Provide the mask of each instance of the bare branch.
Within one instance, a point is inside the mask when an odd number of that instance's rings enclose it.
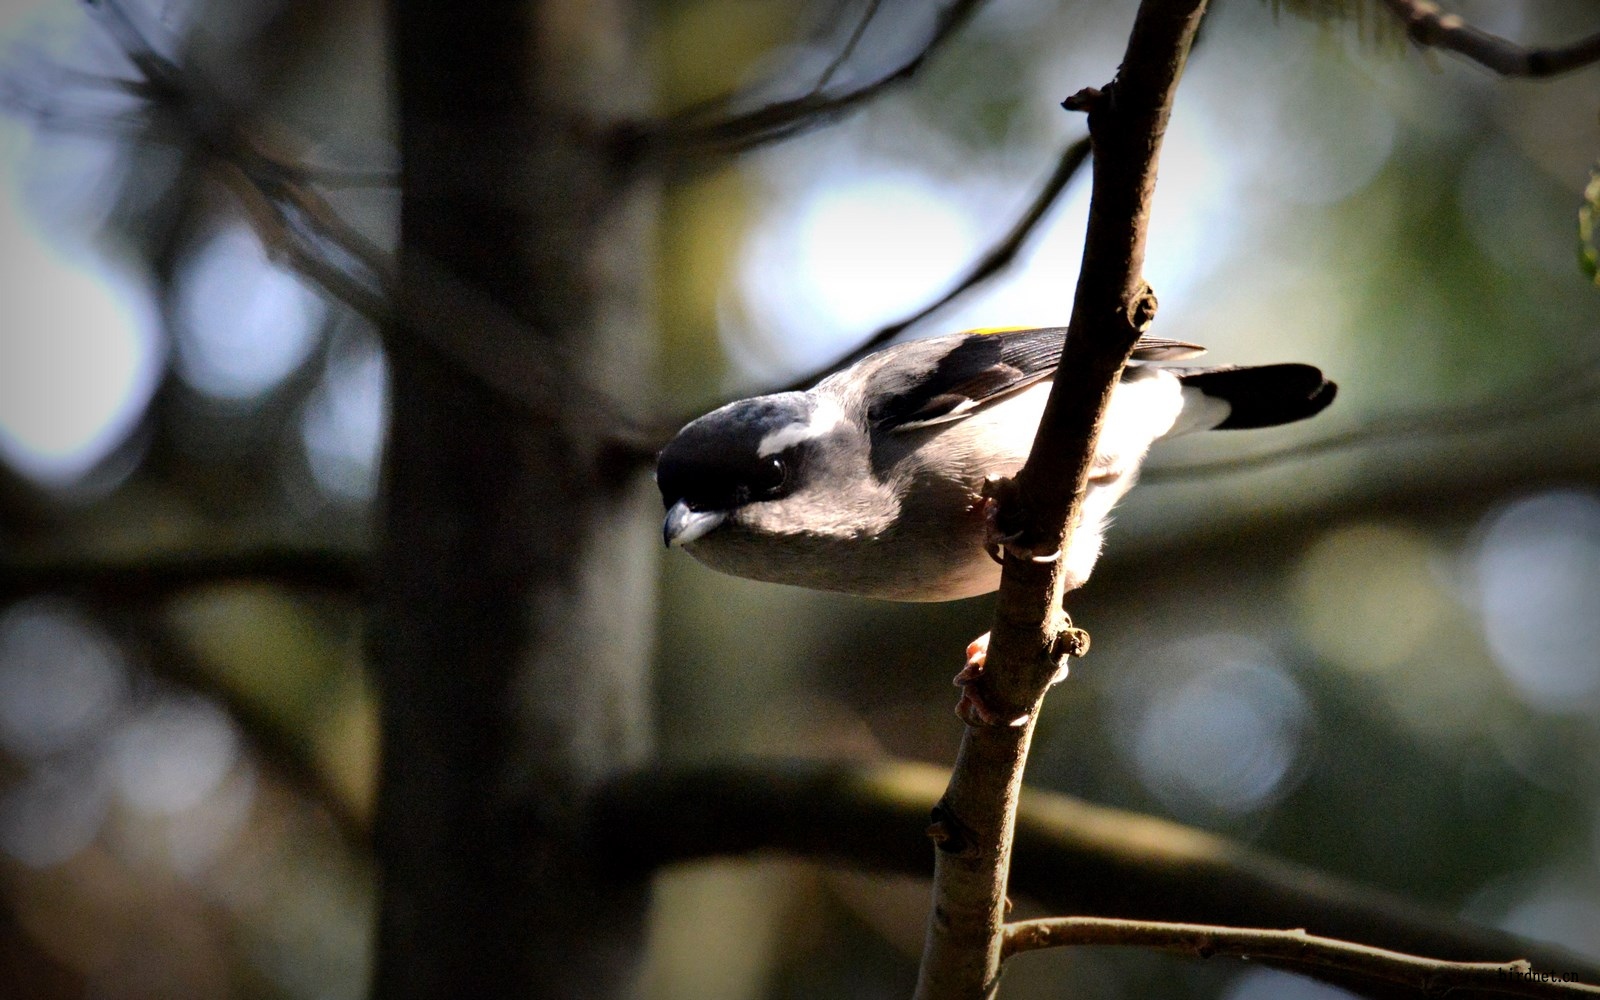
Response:
[[[306,184],[315,171],[296,164],[287,154],[268,149],[244,108],[234,106],[218,90],[158,52],[119,0],[93,0],[87,6],[141,78],[136,82],[114,81],[119,87],[146,101],[149,140],[175,142],[202,155],[213,172],[236,196],[267,248],[330,294],[381,326],[392,298],[393,266],[389,256],[343,219],[322,196]]]
[[[1454,52],[1503,76],[1545,78],[1565,73],[1600,61],[1600,34],[1592,35],[1568,46],[1548,48],[1529,48],[1475,27],[1456,15],[1445,13],[1438,5],[1426,0],[1384,0],[1385,4],[1404,22],[1408,36],[1419,46],[1438,48]]]
[[[265,545],[226,551],[189,551],[118,558],[97,557],[0,564],[0,604],[40,593],[51,592],[93,597],[103,602],[142,605],[163,600],[185,590],[221,583],[258,582],[358,597],[368,585],[369,573],[364,555],[334,550]]]
[[[151,78],[130,82],[55,68],[54,75],[71,87],[115,90],[146,102],[144,108],[128,111],[63,111],[56,106],[57,97],[6,79],[0,102],[50,130],[131,137],[146,142],[166,142],[204,152],[209,173],[232,192],[268,252],[315,283],[329,297],[341,301],[379,326],[388,317],[393,265],[387,255],[351,226],[308,184],[325,177],[332,187],[372,186],[383,174],[302,166],[280,153],[268,152],[244,125],[244,115],[235,109],[217,109],[202,96],[204,91],[178,67],[155,52],[118,4],[108,1],[93,6],[132,63]]]
[[[214,164],[214,175],[232,191],[268,253],[315,283],[325,294],[345,304],[382,330],[392,311],[392,263],[386,257],[365,255],[365,241],[348,247],[318,228],[312,220],[325,221],[332,211],[296,212],[293,207],[308,200],[321,200],[307,191],[288,196],[294,185],[277,183],[264,185],[239,164]],[[330,250],[364,265],[365,277],[349,268],[339,266],[330,255]],[[267,191],[274,190],[281,197],[274,197]]]
[[[1004,235],[998,240],[940,297],[909,315],[878,330],[848,354],[824,368],[794,381],[786,389],[804,389],[828,373],[845,367],[865,357],[997,275],[1010,265],[1030,237],[1057,202],[1090,153],[1090,140],[1085,136],[1064,150],[1055,168],[1021,215]]]
[[[1118,374],[1153,314],[1154,298],[1141,275],[1156,162],[1177,84],[1205,7],[1205,0],[1143,0],[1118,75],[1104,92],[1085,91],[1067,105],[1087,109],[1096,162],[1085,251],[1063,355],[1030,456],[1000,510],[1003,528],[1025,550],[1059,550],[1081,514],[1101,419]],[[1038,705],[1063,659],[1059,645],[1069,626],[1060,605],[1066,582],[1060,559],[1047,566],[1007,550],[986,670],[967,690],[1007,725],[967,725],[948,790],[936,808],[932,835],[936,845],[934,893],[916,996],[920,999],[988,996],[997,982],[1016,803]]]
[[[726,108],[737,101],[737,97],[706,107],[698,107],[665,121],[632,126],[632,138],[647,154],[661,157],[737,155],[828,123],[915,76],[922,66],[970,20],[984,0],[951,0],[938,14],[934,29],[925,45],[897,68],[858,88],[831,95],[814,90],[801,97],[772,103],[747,112],[728,114]],[[823,76],[824,84],[832,75],[831,71]],[[865,19],[857,31],[864,31]]]
[[[399,180],[398,172],[393,170],[351,168],[303,162],[289,162],[279,161],[278,167],[298,182],[315,186],[329,191],[348,190],[394,190],[398,188]]]
[[[1006,926],[1005,953],[1007,958],[1026,951],[1059,946],[1104,945],[1133,946],[1188,954],[1201,958],[1225,955],[1303,968],[1309,973],[1320,970],[1335,970],[1361,980],[1398,984],[1430,997],[1461,991],[1541,998],[1600,995],[1600,987],[1581,983],[1567,969],[1535,971],[1528,961],[1488,962],[1456,962],[1427,958],[1310,934],[1303,929],[1276,930],[1084,917],[1066,917],[1025,921]]]
[[[619,477],[653,455],[664,433],[633,414],[633,407],[592,385],[574,381],[582,366],[570,366],[564,380],[553,377],[560,348],[537,336],[526,319],[429,261],[415,260],[407,275],[419,306],[403,328],[392,322],[397,278],[393,256],[348,222],[318,190],[372,186],[393,179],[389,172],[349,170],[304,165],[291,152],[306,144],[290,140],[268,141],[267,127],[200,76],[160,54],[118,0],[92,0],[89,8],[143,79],[96,81],[143,99],[144,107],[119,115],[61,115],[42,94],[12,85],[0,99],[31,114],[40,124],[74,129],[112,127],[141,141],[170,142],[199,157],[213,177],[233,194],[267,251],[388,333],[413,337],[511,403],[546,416],[573,412],[573,424],[593,433],[597,447]],[[472,315],[472,323],[461,324],[461,315]]]

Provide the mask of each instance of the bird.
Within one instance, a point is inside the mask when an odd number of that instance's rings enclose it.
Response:
[[[825,377],[808,390],[779,392],[730,402],[686,424],[657,455],[656,479],[665,507],[662,538],[713,569],[749,579],[897,601],[948,601],[989,593],[1000,586],[992,503],[986,497],[985,481],[1014,475],[1027,459],[1065,343],[1062,327],[971,331],[900,342]],[[1312,417],[1333,402],[1338,386],[1310,364],[1192,367],[1177,365],[1205,353],[1197,344],[1146,336],[1137,342],[1110,396],[1079,521],[1060,555],[1068,591],[1085,584],[1098,559],[1111,509],[1133,486],[1154,441],[1201,431],[1271,427]]]

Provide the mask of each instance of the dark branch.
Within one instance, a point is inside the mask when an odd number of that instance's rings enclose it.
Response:
[[[393,256],[345,220],[317,188],[361,187],[390,180],[386,172],[350,171],[303,165],[289,152],[305,143],[270,143],[265,125],[198,74],[159,54],[119,0],[96,0],[88,6],[142,79],[136,81],[102,80],[95,85],[128,92],[146,102],[137,112],[108,117],[58,116],[45,96],[14,87],[0,98],[31,113],[41,124],[83,128],[103,123],[130,132],[138,141],[169,142],[202,159],[211,176],[230,189],[268,251],[388,333],[394,333],[395,267]],[[543,416],[571,413],[574,426],[589,430],[619,477],[653,454],[663,436],[658,429],[633,415],[633,407],[592,385],[575,382],[575,365],[564,380],[553,377],[555,347],[536,335],[524,318],[430,262],[417,260],[407,275],[419,307],[400,333],[414,337],[504,399]]]
[[[726,108],[739,102],[737,97],[694,109],[662,122],[630,126],[632,143],[648,156],[671,159],[683,156],[727,156],[746,152],[828,123],[915,76],[925,63],[969,21],[984,0],[952,0],[938,13],[935,27],[926,44],[914,55],[892,71],[860,87],[831,95],[814,90],[799,98],[772,103],[746,112],[729,114]]]
[[[267,148],[246,109],[229,101],[218,88],[160,54],[118,0],[95,0],[87,6],[141,78],[123,87],[144,100],[149,127],[142,137],[150,141],[171,141],[203,156],[214,174],[234,193],[269,252],[286,261],[329,294],[381,326],[387,316],[392,298],[393,268],[391,257],[342,219],[337,211],[308,184],[315,171],[296,164],[288,154]]]
[[[1600,34],[1592,35],[1568,46],[1548,48],[1529,48],[1475,27],[1456,15],[1446,13],[1437,5],[1426,0],[1383,0],[1404,23],[1408,35],[1418,46],[1438,48],[1454,52],[1503,76],[1545,78],[1565,73],[1600,61]]]
[[[266,151],[241,123],[239,113],[207,114],[195,96],[195,87],[174,65],[144,48],[129,56],[136,65],[163,74],[157,83],[127,84],[121,81],[99,80],[100,87],[112,86],[147,103],[134,111],[64,111],[56,106],[60,95],[5,80],[0,104],[53,131],[95,135],[115,135],[143,142],[167,143],[204,154],[210,175],[230,190],[268,253],[312,281],[329,297],[342,302],[378,326],[389,315],[393,269],[389,256],[353,228],[309,185],[320,182],[333,189],[374,185],[382,175],[303,166],[282,155]],[[122,44],[143,44],[125,17],[108,20]],[[60,78],[80,87],[96,86],[94,77],[57,70]]]
[[[1464,961],[1491,956],[1524,956],[1540,967],[1600,982],[1600,965],[1444,914],[1263,854],[1205,831],[1036,789],[1024,789],[1018,809],[1011,893],[1056,911],[1125,919],[1266,924],[1307,928],[1317,934],[1392,950]],[[646,770],[614,780],[598,793],[589,815],[598,860],[630,877],[684,861],[774,851],[878,872],[926,876],[931,870],[925,835],[930,809],[945,786],[949,773],[930,765],[907,762],[833,762],[791,759]],[[1385,996],[1416,996],[1398,989]]]
[[[0,604],[45,592],[92,597],[101,601],[124,605],[156,603],[188,589],[224,583],[262,582],[359,598],[369,583],[365,556],[328,549],[298,549],[279,546],[261,546],[222,552],[186,552],[122,558],[92,558],[0,564]]]
[[[1006,956],[1049,947],[1093,945],[1132,946],[1187,954],[1199,958],[1226,955],[1298,969],[1311,976],[1328,969],[1343,974],[1341,982],[1373,982],[1400,985],[1424,996],[1498,994],[1540,998],[1600,995],[1600,987],[1565,980],[1569,969],[1535,971],[1527,961],[1487,962],[1455,962],[1432,959],[1310,934],[1303,929],[1265,929],[1222,927],[1213,925],[1071,917],[1034,920],[1008,925],[1006,932]]]
[[[287,182],[265,182],[260,174],[253,175],[247,166],[237,163],[215,163],[214,174],[230,189],[268,253],[315,283],[326,295],[343,303],[382,330],[393,309],[392,262],[363,239],[342,244],[336,234],[352,232],[342,224],[330,230],[320,227],[338,215],[316,195]],[[340,266],[336,256],[357,264],[356,268]],[[295,211],[295,207],[312,205],[311,211]]]

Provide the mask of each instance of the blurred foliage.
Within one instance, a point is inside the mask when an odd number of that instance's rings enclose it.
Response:
[[[1580,645],[1600,611],[1600,448],[1593,397],[1483,433],[1391,440],[1242,474],[1160,478],[1158,466],[1224,459],[1443,405],[1506,406],[1503,394],[1600,358],[1600,300],[1571,255],[1572,212],[1582,206],[1588,275],[1594,276],[1596,70],[1538,84],[1501,82],[1456,59],[1406,49],[1381,3],[1222,2],[1210,17],[1176,110],[1158,198],[1150,271],[1163,305],[1158,332],[1211,344],[1219,361],[1306,360],[1342,382],[1339,405],[1310,426],[1174,443],[1119,513],[1102,567],[1072,607],[1095,647],[1047,704],[1030,779],[1098,801],[1163,813],[1343,875],[1600,956],[1600,823],[1600,652],[1529,676],[1497,640],[1527,624]],[[32,996],[356,997],[364,982],[372,883],[357,831],[370,801],[376,740],[356,596],[309,595],[268,584],[224,585],[118,608],[86,600],[0,610],[0,976]],[[855,257],[806,228],[828,196],[877,177],[918,182],[982,245],[1080,127],[1056,103],[1115,71],[1132,6],[996,0],[912,82],[838,124],[731,164],[699,165],[667,179],[657,240],[661,406],[674,413],[795,376],[866,330],[831,328],[818,288],[869,294],[929,230],[854,233],[883,263],[845,282],[828,265]],[[381,418],[382,393],[339,374],[378,348],[366,321],[334,303],[317,315],[292,369],[243,399],[216,395],[184,373],[199,337],[238,353],[250,296],[234,292],[209,325],[183,321],[198,256],[240,213],[180,145],[140,143],[138,122],[87,134],[115,154],[97,182],[52,188],[84,150],[44,131],[32,137],[30,203],[45,233],[96,231],[102,251],[139,276],[163,322],[150,336],[162,372],[132,427],[85,475],[61,484],[0,468],[0,553],[65,561],[271,540],[359,554],[372,526],[370,480],[327,481],[317,447],[360,446],[360,421]],[[733,754],[894,755],[948,763],[959,736],[949,684],[965,642],[988,627],[992,600],[909,607],[797,592],[716,576],[679,553],[664,561],[657,684],[663,752],[674,761]],[[914,978],[926,890],[772,858],[671,870],[660,877],[649,985],[656,997],[905,996]],[[324,167],[390,168],[392,122],[378,6],[195,0],[149,21],[180,54]],[[862,4],[703,1],[647,8],[659,108],[680,109],[748,88],[746,104],[808,92],[860,21]],[[1007,973],[1005,996],[1293,996],[1300,982],[1135,953],[1031,955]],[[1066,314],[1084,216],[1080,183],[1005,278],[918,331],[1056,320]],[[929,30],[928,5],[888,0],[833,80],[843,88],[898,64]],[[1574,38],[1598,26],[1592,4],[1461,4],[1497,32],[1528,39]],[[86,24],[72,20],[12,59],[27,74],[61,59],[102,74],[126,69]],[[393,191],[352,187],[329,197],[380,246],[394,241]],[[752,264],[764,239],[794,252],[783,267]],[[41,316],[8,314],[5,337],[27,337]],[[110,650],[105,674],[86,670],[85,650]],[[1500,555],[1527,551],[1527,572],[1508,575]]]
[[[697,3],[664,3],[656,6],[656,17],[649,36],[657,70],[658,104],[665,111],[726,97],[747,83],[752,75],[768,68],[766,61],[796,36],[804,6],[765,0],[709,0]]]
[[[1362,39],[1370,38],[1385,42],[1403,37],[1403,31],[1381,0],[1267,0],[1274,18],[1285,12],[1322,24],[1341,22],[1354,22]]]
[[[716,402],[716,390],[708,385],[707,374],[724,370],[723,356],[714,338],[706,336],[706,318],[715,316],[744,235],[742,223],[750,200],[749,181],[738,171],[730,169],[694,176],[664,192],[661,226],[660,279],[672,292],[662,298],[660,313],[662,335],[661,368],[662,397],[684,407]]]

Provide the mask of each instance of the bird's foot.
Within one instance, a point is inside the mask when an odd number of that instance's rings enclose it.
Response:
[[[976,688],[976,682],[984,672],[991,633],[984,633],[968,645],[966,663],[954,679],[954,684],[963,690],[955,710],[957,715],[969,726],[1011,727],[1020,726],[1028,721],[1029,715],[1025,713],[1012,717],[1005,716],[990,707]]]
[[[954,679],[953,683],[957,686],[964,687],[976,680],[983,672],[986,662],[987,652],[992,633],[985,633],[969,643],[966,652],[966,663]]]
[[[1029,716],[1026,712],[1010,718],[994,710],[977,690],[976,683],[985,670],[991,634],[985,633],[974,640],[967,646],[965,663],[952,682],[963,691],[955,710],[957,715],[969,725],[1018,727],[1028,721]],[[1089,650],[1090,638],[1086,630],[1073,626],[1069,618],[1065,627],[1058,633],[1051,650],[1059,665],[1049,683],[1053,685],[1062,682],[1068,675],[1070,658],[1083,656]]]
[[[1003,553],[1007,551],[1023,559],[1037,563],[1052,563],[1061,556],[1059,542],[1044,542],[1025,538],[1026,530],[1003,524],[1008,509],[1014,510],[1016,506],[1017,485],[1015,480],[1005,476],[989,476],[984,481],[980,495],[985,527],[984,548],[993,560],[1003,564]]]
[[[952,682],[961,689],[961,696],[955,708],[956,713],[968,726],[1000,726],[1004,720],[988,706],[976,689],[975,682],[983,675],[991,633],[985,633],[974,640],[967,646],[965,663]]]

